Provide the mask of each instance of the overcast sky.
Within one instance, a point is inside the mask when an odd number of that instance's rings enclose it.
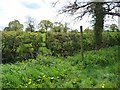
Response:
[[[73,20],[74,17],[66,15],[61,15],[57,16],[58,13],[57,12],[60,8],[62,6],[67,3],[72,1],[73,2],[75,1],[73,0],[59,0],[61,1],[58,5],[57,3],[57,7],[53,8],[52,6],[51,8],[51,2],[56,1],[54,0],[0,0],[0,30],[4,29],[4,27],[8,25],[9,22],[14,20],[16,19],[20,21],[21,23],[25,25],[26,19],[27,16],[31,16],[33,18],[37,20],[37,22],[40,22],[42,20],[49,20],[53,22],[64,22],[62,23],[66,22],[69,23],[69,27],[75,29],[79,29],[80,24],[81,26],[82,24],[84,28],[90,27],[89,26],[91,25],[89,21],[91,20],[91,18],[85,17],[84,16],[83,20],[75,23]],[[106,23],[117,23],[117,21],[113,22],[113,21],[109,22]]]

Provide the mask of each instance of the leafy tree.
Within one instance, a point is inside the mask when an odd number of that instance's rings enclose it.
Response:
[[[71,29],[67,26],[67,23],[65,23],[63,27],[63,32],[65,32],[65,33],[69,30],[67,29]]]
[[[39,22],[41,23],[38,24],[38,27],[39,31],[44,30],[46,31],[44,32],[46,32],[53,27],[53,23],[51,21],[47,20],[43,20]]]
[[[60,22],[55,22],[52,29],[53,32],[62,32],[66,33],[68,31],[69,27],[68,28],[67,23],[63,24]]]
[[[5,31],[10,31],[10,28],[9,27],[5,27],[4,30]]]
[[[62,32],[63,28],[63,24],[60,22],[54,22],[54,25],[52,29],[53,32]]]
[[[77,33],[80,32],[76,29],[72,30],[69,32],[73,33]]]
[[[118,7],[120,7],[120,1],[116,2],[104,2],[105,1],[103,0],[103,2],[96,2],[91,1],[87,2],[81,2],[77,0],[74,1],[76,2],[72,3],[68,3],[70,4],[68,5],[63,6],[61,10],[59,10],[60,15],[61,14],[66,13],[73,15],[74,15],[78,16],[74,19],[81,19],[84,17],[82,16],[88,15],[92,15],[94,18],[94,35],[96,44],[96,48],[100,48],[99,47],[102,41],[102,34],[104,23],[104,19],[106,15],[119,16],[120,16],[120,14],[118,10]],[[56,3],[57,2],[53,3],[55,5]]]
[[[88,27],[83,31],[86,32],[92,32],[93,30]]]
[[[46,35],[46,47],[48,48],[47,42],[48,34],[47,36],[48,32],[47,34],[48,30],[49,30],[53,27],[53,23],[51,21],[47,20],[43,20],[39,22],[41,23],[38,24],[38,26],[39,31],[44,31],[45,29]]]
[[[7,28],[6,26],[4,29],[4,31],[22,31],[23,29],[23,24],[22,24],[17,20],[13,20],[15,21],[10,21]]]
[[[52,32],[61,32],[61,27],[59,26],[55,26],[52,28]]]
[[[111,26],[110,24],[110,30],[114,32],[115,31],[119,31],[117,25],[116,24],[112,24]]]

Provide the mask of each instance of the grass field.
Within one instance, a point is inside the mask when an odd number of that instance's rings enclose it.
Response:
[[[73,56],[63,57],[43,56],[39,55],[36,59],[30,59],[26,61],[20,62],[18,62],[14,64],[1,64],[2,68],[2,76],[0,76],[2,79],[2,83],[0,87],[5,88],[113,88],[120,87],[120,82],[118,79],[120,78],[118,77],[120,70],[120,62],[118,56],[118,50],[120,47],[120,46],[113,46],[115,47],[104,48],[106,49],[101,49],[98,51],[88,51],[84,52],[84,59],[85,60],[81,61],[81,57],[80,53],[78,53]]]

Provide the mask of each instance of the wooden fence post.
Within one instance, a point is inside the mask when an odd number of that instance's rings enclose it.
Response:
[[[81,25],[80,27],[81,39],[80,37],[81,41],[81,56],[82,62],[84,58],[83,51],[84,53],[83,48],[83,29]]]

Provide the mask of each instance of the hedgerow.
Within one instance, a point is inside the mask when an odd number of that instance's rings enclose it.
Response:
[[[75,53],[80,51],[81,50],[81,46],[80,46],[81,44],[80,33],[49,33],[48,36],[49,34],[48,43],[48,48],[52,51],[53,55],[57,55],[64,56],[73,55]],[[120,34],[117,33],[119,32],[103,32],[103,39],[100,47],[102,48],[107,47],[113,46],[115,45],[119,45],[120,43]],[[84,33],[83,34],[83,45],[84,51],[93,50],[97,49],[95,47],[94,35],[93,32],[86,32]]]
[[[41,45],[43,40],[42,39],[42,35],[41,37],[40,33],[32,32],[27,32],[11,31],[3,31],[2,34],[2,55],[3,61],[1,62],[5,63],[14,62],[24,60],[26,60],[30,58],[35,58],[37,56],[39,48],[43,45]]]
[[[66,33],[60,32],[59,33],[53,32],[48,32],[47,42],[47,47],[45,47],[46,39],[45,40],[46,33],[35,32],[31,32],[13,31],[3,31],[2,34],[2,49],[3,63],[6,63],[19,61],[35,58],[39,54],[46,55],[61,56],[65,56],[63,57],[74,55],[74,53],[80,52],[81,48],[80,44],[81,46],[80,32],[73,33],[71,32]],[[120,44],[120,34],[119,36],[118,32],[103,32],[103,40],[100,47],[102,48],[111,46],[118,45]],[[93,36],[94,38],[93,32],[84,32],[83,35],[83,45],[84,51],[93,50],[95,50],[95,42]]]

